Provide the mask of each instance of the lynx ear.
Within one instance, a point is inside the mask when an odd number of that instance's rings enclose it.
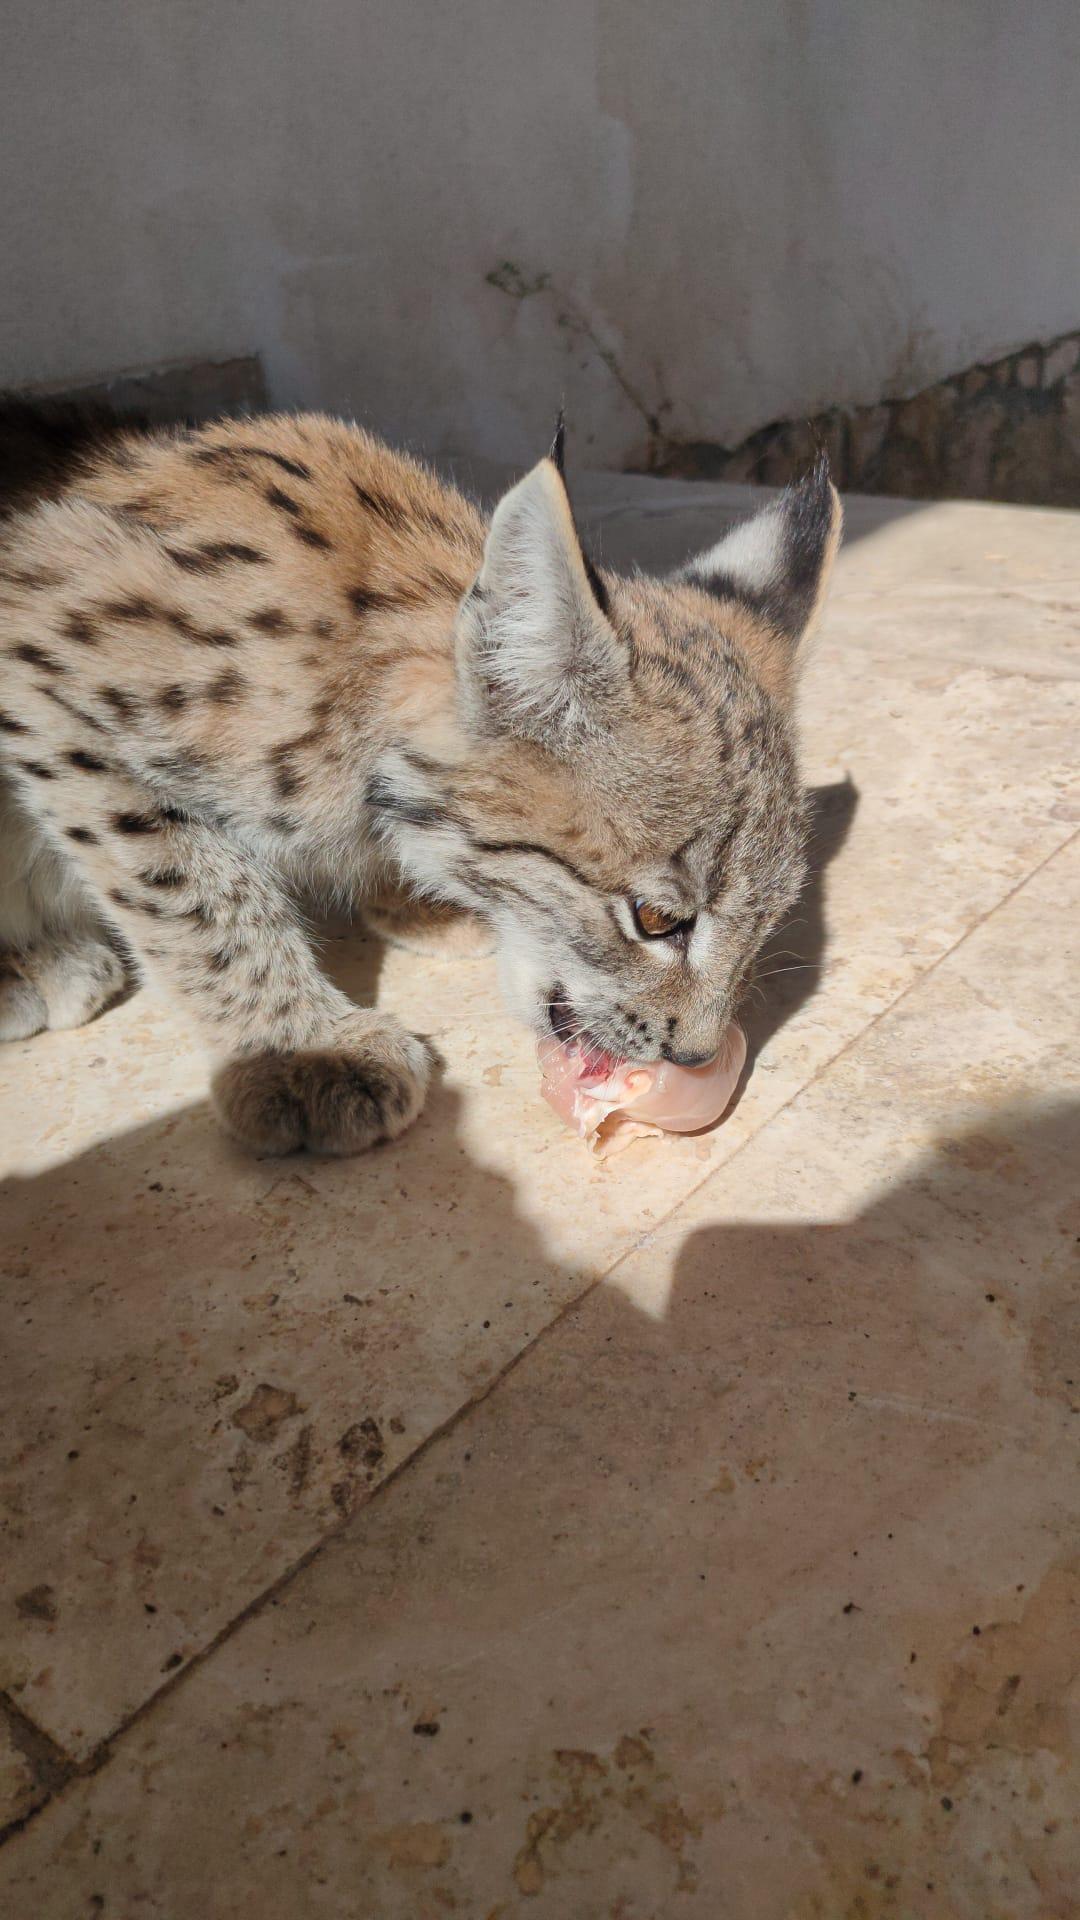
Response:
[[[562,419],[551,452],[502,498],[491,521],[480,572],[459,613],[458,676],[468,719],[480,729],[510,732],[562,752],[606,728],[627,674],[627,656],[609,620],[607,589],[582,550],[561,471]]]
[[[741,602],[766,621],[792,653],[811,630],[821,607],[841,533],[842,509],[838,495],[830,480],[827,460],[823,455],[809,474],[752,517],[735,526],[721,541],[686,564],[675,577],[723,599]]]

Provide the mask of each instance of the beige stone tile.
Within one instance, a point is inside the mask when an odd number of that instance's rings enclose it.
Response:
[[[487,961],[443,967],[391,953],[378,978],[379,999],[439,1039],[448,1073],[418,1128],[397,1146],[358,1162],[247,1163],[221,1142],[202,1104],[206,1070],[179,1015],[146,992],[81,1033],[42,1038],[0,1056],[6,1297],[5,1447],[0,1476],[6,1562],[15,1593],[51,1584],[58,1616],[48,1627],[7,1614],[0,1637],[0,1682],[53,1737],[81,1758],[360,1503],[380,1481],[505,1367],[579,1292],[657,1225],[1060,843],[1069,830],[1064,790],[1075,738],[1069,687],[963,665],[948,683],[827,629],[806,681],[807,773],[822,792],[822,839],[833,857],[779,946],[765,1004],[752,1015],[758,1063],[735,1115],[711,1139],[637,1147],[609,1174],[595,1171],[538,1100],[530,1044],[503,1020]],[[373,984],[378,958],[360,941],[331,941],[328,959],[357,993]]]
[[[60,1920],[84,1910],[201,1919],[211,1887],[215,1920],[356,1915],[432,1920],[451,1912],[515,1920],[677,1914],[727,1920],[1068,1920],[1078,1882],[1080,1572],[1075,1454],[1080,1411],[1076,1159],[1080,1089],[1071,993],[1080,843],[1053,860],[710,1181],[266,1607],[129,1730],[96,1778],[73,1785],[0,1855],[0,1882],[13,1912]]]
[[[648,1307],[676,1281],[679,1251],[700,1225],[744,1219],[762,1226],[796,1219],[828,1228],[890,1195],[906,1167],[935,1166],[933,1257],[948,1271],[974,1237],[990,1291],[1002,1284],[1006,1314],[1021,1310],[1025,1278],[1009,1221],[1010,1206],[1026,1206],[1030,1192],[1006,1144],[1015,1112],[1023,1128],[1046,1126],[1048,1148],[1056,1144],[1057,1157],[1048,1164],[1044,1201],[1057,1208],[1070,1190],[1069,1151],[1080,1152],[1080,1036],[1077,1031],[1075,977],[1080,951],[1080,834],[1076,836],[949,954],[930,978],[903,996],[727,1166],[719,1169],[610,1276],[609,1283]],[[970,1186],[969,1173],[984,1174],[1012,1198],[992,1235],[960,1208],[952,1230],[939,1202],[949,1192],[948,1169],[955,1161],[958,1187]],[[1071,1215],[1066,1211],[1049,1244],[1056,1248]],[[1022,1219],[1015,1230],[1030,1241],[1032,1223]],[[915,1202],[907,1195],[906,1217],[915,1219]]]
[[[840,567],[831,606],[830,633],[853,643],[860,632],[874,653],[887,652],[896,660],[922,661],[946,682],[964,667],[1060,680],[1080,677],[1080,563],[1076,561],[1074,516],[1049,510],[1013,511],[999,507],[954,504],[896,520],[848,550]]]

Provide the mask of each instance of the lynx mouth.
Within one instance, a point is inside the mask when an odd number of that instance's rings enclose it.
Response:
[[[622,1063],[622,1058],[603,1046],[581,1022],[572,1004],[555,988],[549,1000],[547,1010],[549,1023],[556,1038],[567,1052],[583,1055],[586,1070],[581,1076],[581,1085],[608,1079]]]

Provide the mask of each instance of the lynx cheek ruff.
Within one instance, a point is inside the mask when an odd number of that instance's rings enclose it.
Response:
[[[553,1035],[542,1037],[537,1048],[542,1094],[560,1118],[579,1135],[596,1158],[605,1159],[640,1137],[700,1131],[718,1122],[729,1105],[746,1059],[746,1039],[740,1027],[732,1023],[716,1058],[702,1067],[680,1067],[662,1060],[646,1063],[620,1061],[565,1044]]]

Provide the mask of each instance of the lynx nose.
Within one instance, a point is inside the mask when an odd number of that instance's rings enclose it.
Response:
[[[675,1066],[686,1068],[696,1068],[709,1064],[716,1056],[716,1051],[691,1053],[686,1051],[677,1051],[665,1043],[661,1048],[661,1057]]]

